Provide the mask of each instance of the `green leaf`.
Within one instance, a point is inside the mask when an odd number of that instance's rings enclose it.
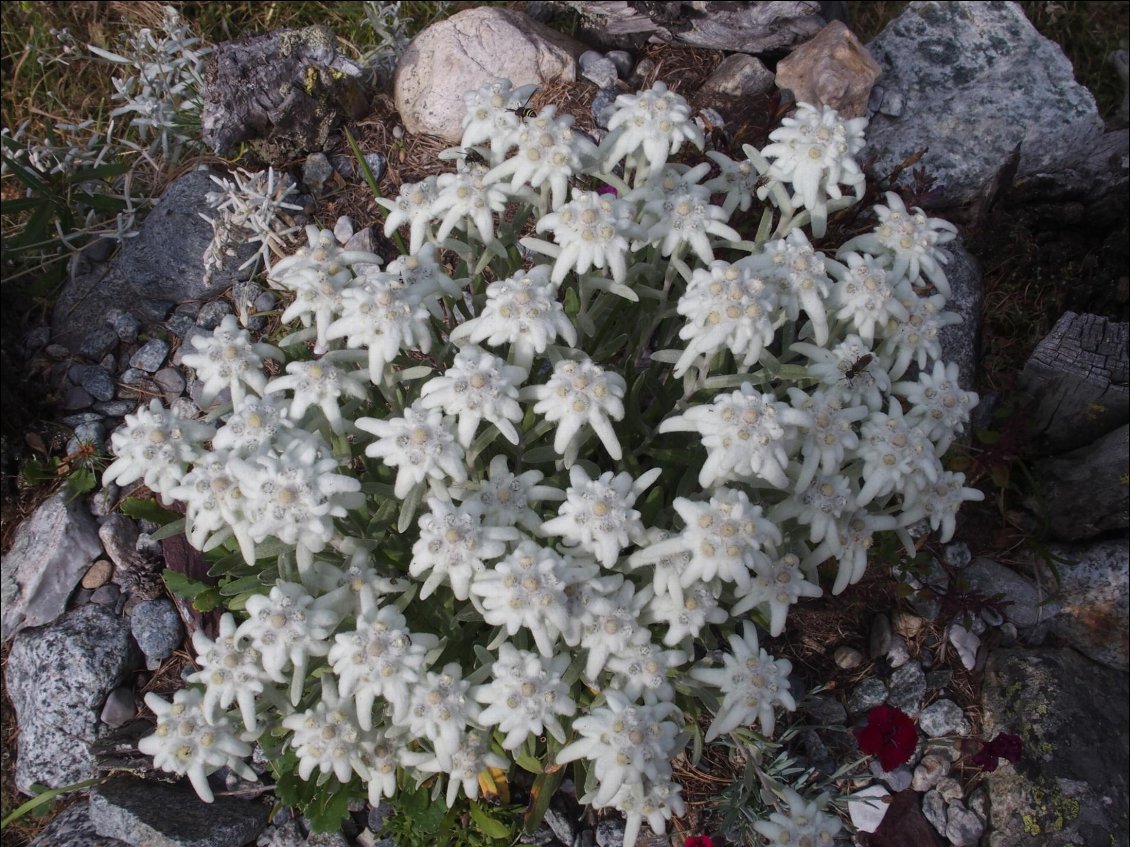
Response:
[[[217,608],[220,604],[222,599],[219,590],[215,588],[211,588],[196,595],[191,602],[194,609],[202,613],[210,612]]]
[[[181,517],[166,524],[153,533],[150,537],[155,541],[160,541],[184,533],[186,526],[186,519]]]
[[[94,490],[97,486],[97,477],[93,470],[89,468],[79,468],[72,473],[68,478],[68,487],[73,498],[74,497],[80,496]]]
[[[531,801],[523,817],[523,831],[528,834],[532,833],[541,823],[550,804],[551,799],[563,780],[566,772],[565,768],[559,767],[551,773],[542,772],[535,779],[530,791]]]
[[[144,499],[131,497],[125,499],[121,505],[121,513],[138,520],[146,520],[162,526],[182,516],[177,513],[162,507],[153,499]]]
[[[93,786],[102,782],[103,776],[56,788],[47,789],[21,805],[14,810],[0,822],[0,830],[4,829],[11,823],[18,820],[42,805],[57,798],[62,795]]]
[[[504,839],[510,836],[509,828],[501,822],[487,814],[477,803],[472,802],[469,806],[470,816],[481,832],[493,839]]]
[[[207,591],[214,590],[214,587],[204,582],[193,579],[178,571],[166,569],[161,573],[162,579],[170,592],[188,600],[193,601],[201,594]]]

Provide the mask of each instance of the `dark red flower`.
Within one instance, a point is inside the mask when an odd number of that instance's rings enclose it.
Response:
[[[714,847],[714,841],[708,836],[700,835],[686,837],[683,847]]]
[[[917,731],[911,718],[899,709],[886,705],[879,705],[868,713],[867,726],[855,730],[859,748],[864,754],[876,756],[884,771],[890,771],[908,761],[912,755],[917,744]]]
[[[988,742],[984,742],[981,750],[972,757],[972,762],[986,772],[996,771],[1000,758],[1007,759],[1011,764],[1016,764],[1022,756],[1022,740],[1017,736],[1000,732],[995,738]]]

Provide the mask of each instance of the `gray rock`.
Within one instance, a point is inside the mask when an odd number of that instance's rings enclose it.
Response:
[[[96,829],[101,834],[146,847],[240,847],[255,840],[265,827],[268,809],[263,803],[220,796],[211,804],[202,802],[185,782],[173,785],[124,777],[116,777],[91,790],[90,815]]]
[[[943,361],[956,363],[959,368],[959,383],[964,390],[973,390],[976,386],[976,365],[979,359],[979,342],[982,321],[984,294],[983,278],[979,264],[959,238],[942,246],[942,250],[949,259],[943,268],[951,288],[951,293],[944,310],[961,315],[962,322],[943,327],[938,334]]]
[[[916,792],[925,792],[935,787],[942,778],[948,776],[951,768],[951,762],[947,757],[933,753],[924,756],[914,770],[911,786]]]
[[[853,826],[857,831],[865,833],[873,833],[878,829],[889,808],[890,792],[881,785],[874,784],[853,793],[847,803],[848,812]]]
[[[841,645],[835,649],[833,656],[833,660],[838,668],[845,670],[852,670],[863,664],[863,656],[860,651],[847,645]]]
[[[94,760],[89,746],[96,738],[99,713],[107,695],[137,667],[138,656],[129,638],[128,623],[102,606],[91,604],[76,608],[52,624],[20,632],[13,641],[7,667],[7,687],[20,727],[16,780],[17,788],[28,794],[33,783],[60,788],[94,776]]]
[[[16,530],[11,548],[0,563],[0,582],[3,610],[0,619],[0,638],[6,641],[22,628],[42,625],[54,620],[65,610],[68,596],[101,550],[97,533],[98,528],[80,499],[68,500],[67,492],[61,492],[44,501]]]
[[[88,408],[94,403],[94,399],[89,393],[79,386],[70,386],[65,389],[63,400],[63,409],[71,411]]]
[[[184,639],[184,627],[174,604],[166,598],[140,602],[134,608],[130,618],[131,632],[146,658],[148,670],[156,670],[164,659],[173,653]]]
[[[118,728],[134,718],[137,714],[135,695],[133,689],[128,686],[122,686],[112,690],[107,697],[99,716],[101,722],[112,728]]]
[[[100,422],[82,423],[75,427],[72,437],[67,441],[66,450],[68,454],[74,454],[85,447],[93,447],[100,450],[105,446],[105,435],[104,428]]]
[[[170,349],[168,342],[158,338],[149,340],[132,355],[129,361],[130,366],[149,373],[154,373],[161,368]]]
[[[94,403],[94,409],[101,414],[107,417],[123,417],[136,411],[138,404],[136,400],[115,400],[113,401]]]
[[[899,634],[892,635],[891,643],[886,655],[887,660],[892,668],[896,669],[901,667],[910,661],[911,657],[907,641]]]
[[[869,644],[869,654],[872,659],[877,659],[885,655],[889,650],[891,645],[892,633],[890,621],[887,615],[879,612],[872,621]]]
[[[351,847],[350,843],[341,832],[323,833],[315,832],[311,832],[305,842],[306,847]]]
[[[1023,743],[1022,761],[1015,767],[1006,762],[984,777],[990,813],[986,824],[995,845],[1010,847],[1038,843],[1043,847],[1110,844],[1110,834],[1120,833],[1119,845],[1125,845],[1125,835],[1130,829],[1130,760],[1125,742],[1126,727],[1130,718],[1130,688],[1127,673],[1098,665],[1070,648],[1038,649],[996,649],[988,658],[982,691],[983,737],[992,738],[1002,732],[1019,735]]]
[[[194,317],[187,314],[176,313],[169,317],[165,324],[169,331],[187,341],[189,336],[196,334],[200,331]],[[206,330],[204,334],[208,334]]]
[[[351,251],[374,252],[373,236],[371,227],[363,227],[349,238],[344,244],[343,249],[347,251]]]
[[[154,376],[154,382],[160,387],[168,402],[180,396],[185,390],[186,382],[182,372],[176,368],[169,367],[161,369]]]
[[[90,811],[87,803],[76,803],[65,810],[55,818],[29,843],[27,847],[129,847],[126,842],[99,835],[94,828],[90,818]]]
[[[924,816],[938,833],[944,836],[946,827],[946,804],[939,792],[935,789],[931,789],[923,796],[922,805],[922,811]]]
[[[620,79],[628,79],[632,72],[633,66],[633,62],[631,54],[623,50],[610,50],[605,53],[605,58],[612,62]]]
[[[85,357],[92,360],[99,360],[115,348],[119,340],[118,334],[111,328],[101,325],[97,325],[88,332],[79,344],[76,352]]]
[[[135,342],[141,327],[141,322],[131,312],[123,312],[113,321],[113,328],[120,341],[127,344],[131,344]]]
[[[872,774],[883,782],[892,792],[896,793],[905,790],[911,786],[913,775],[910,767],[904,765],[889,771],[885,771],[877,760],[873,760],[869,767]]]
[[[461,11],[449,18],[432,24],[415,37],[399,60],[394,81],[395,104],[408,132],[433,134],[457,144],[463,136],[462,121],[465,110],[464,93],[492,82],[500,77],[509,79],[515,88],[529,84],[543,84],[557,80],[573,81],[576,76],[576,59],[585,49],[582,44],[516,11],[497,6],[482,6]]]
[[[565,813],[552,806],[546,812],[544,820],[553,832],[556,838],[563,844],[572,845],[577,837],[576,823]]]
[[[1035,463],[1034,471],[1039,487],[1039,498],[1032,498],[1024,504],[1038,514],[1055,537],[1064,541],[1081,541],[1106,533],[1123,530],[1130,526],[1130,490],[1125,481],[1126,469],[1130,464],[1130,425],[1125,425],[1076,450]]]
[[[38,326],[30,330],[25,334],[22,344],[24,352],[30,355],[43,349],[50,343],[50,328],[46,326]]]
[[[862,714],[887,701],[888,691],[886,684],[880,679],[872,677],[861,681],[853,690],[847,702],[848,713],[853,716]]]
[[[985,4],[913,3],[867,46],[883,70],[882,83],[888,97],[893,91],[903,100],[899,116],[874,115],[868,128],[868,144],[860,158],[877,157],[876,172],[886,173],[917,150],[928,149],[919,164],[937,178],[941,200],[958,205],[974,198],[1003,169],[1018,145],[1021,153],[1015,180],[1022,181],[1039,176],[1057,184],[1056,176],[1069,177],[1072,166],[1099,143],[1104,129],[1092,95],[1075,81],[1071,64],[1058,46],[1039,34],[1016,3]],[[1015,80],[1023,78],[1026,84],[1018,88]],[[1093,185],[1076,187],[1092,191]]]
[[[121,595],[119,587],[113,584],[109,584],[96,589],[90,599],[90,602],[116,609]]]
[[[961,783],[949,775],[939,780],[935,789],[942,798],[948,805],[961,800],[965,794]]]
[[[1128,348],[1130,325],[1111,321],[1099,316],[1066,312],[1037,347],[1021,371],[1020,386],[1031,406],[1026,407],[1030,432],[1049,453],[1057,453],[1082,447],[1130,421],[1130,354]]]
[[[619,75],[616,65],[598,52],[589,50],[581,54],[577,60],[577,65],[580,75],[595,85],[599,89],[611,88],[615,86]]]
[[[296,820],[287,820],[280,823],[269,825],[256,841],[257,847],[305,847],[307,840]],[[371,846],[383,845],[384,840],[375,843]],[[388,845],[388,847],[396,847],[396,845]]]
[[[939,699],[922,710],[918,720],[918,725],[922,732],[932,738],[942,736],[965,735],[970,731],[970,727],[962,709],[957,703],[948,699]]]
[[[824,694],[817,694],[806,697],[800,706],[818,726],[839,726],[845,723],[847,716],[847,712],[844,706],[835,698]]]
[[[595,829],[595,842],[598,847],[622,847],[625,833],[625,823],[619,816],[602,818],[597,823]]]
[[[528,844],[539,845],[539,847],[549,847],[557,844],[554,834],[547,824],[543,821],[533,832],[528,834],[523,831],[518,838],[518,844]]]
[[[211,331],[216,329],[227,315],[232,313],[232,306],[227,300],[219,299],[210,302],[202,306],[196,317],[196,325],[206,330]]]
[[[112,375],[100,366],[76,366],[71,369],[72,380],[77,377],[77,381],[87,393],[97,400],[102,401],[110,401],[115,397],[116,387]]]
[[[615,88],[606,88],[598,91],[594,97],[590,107],[590,111],[597,127],[603,130],[607,130],[608,122],[612,115],[615,102],[621,92]]]
[[[984,821],[973,812],[960,803],[953,803],[948,807],[947,814],[946,836],[954,847],[976,847],[980,842],[984,829]]]
[[[1031,629],[1054,617],[1059,608],[1051,601],[1050,593],[1054,590],[1054,584],[1049,583],[1047,587],[1037,584],[1011,569],[986,558],[976,558],[964,572],[963,576],[969,589],[980,593],[987,599],[996,599],[1002,602],[1002,611],[1006,619],[1013,622],[1018,628]]]
[[[949,567],[958,570],[965,568],[973,559],[972,554],[967,544],[963,542],[953,542],[946,545],[943,551],[943,561]]]
[[[326,182],[332,178],[334,170],[327,156],[323,152],[317,151],[308,155],[303,165],[302,180],[305,186],[316,196],[323,192]]]
[[[163,321],[178,304],[169,300],[147,298],[136,302],[134,309],[136,313],[143,321],[156,322]]]
[[[925,676],[921,666],[916,662],[910,662],[898,669],[892,674],[889,685],[890,692],[887,701],[890,705],[902,710],[912,717],[917,716],[921,709],[921,702],[926,692]]]
[[[1122,539],[1081,545],[1049,545],[1048,552],[1051,560],[1056,562],[1056,571],[1059,578],[1061,611],[1050,623],[1051,632],[1094,660],[1109,667],[1126,671],[1130,665],[1126,635],[1130,624],[1130,542]]]
[[[82,412],[71,415],[64,416],[61,421],[65,426],[69,426],[75,428],[100,423],[102,419],[101,415],[93,411],[91,412]]]

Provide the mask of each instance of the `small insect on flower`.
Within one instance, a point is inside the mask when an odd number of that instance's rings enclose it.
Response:
[[[524,105],[507,110],[515,114],[520,118],[524,119],[536,117],[538,111],[528,105]]]
[[[844,371],[844,379],[850,383],[864,371],[868,368],[871,363],[875,358],[874,354],[870,353],[866,353],[847,365]]]
[[[478,151],[473,148],[460,148],[459,152],[461,153],[466,164],[485,168],[488,167],[488,162]]]

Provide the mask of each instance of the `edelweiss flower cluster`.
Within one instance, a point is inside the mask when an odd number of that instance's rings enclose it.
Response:
[[[953,228],[904,208],[893,193],[876,212],[876,229],[834,252],[810,239],[848,189],[863,190],[856,162],[863,124],[803,105],[767,148],[738,161],[712,150],[720,176],[668,160],[704,140],[684,99],[662,86],[618,98],[608,137],[596,146],[551,107],[519,111],[530,95],[500,81],[471,94],[455,171],[403,187],[384,206],[386,234],[406,227],[410,252],[385,267],[375,254],[345,250],[328,231],[307,227],[308,246],[274,264],[267,278],[288,301],[283,318],[302,327],[273,346],[253,340],[231,317],[184,359],[204,385],[212,423],[182,420],[154,405],[127,419],[105,479],[145,484],[184,505],[186,530],[194,545],[226,553],[222,589],[244,620],[226,616],[216,642],[196,636],[199,713],[177,748],[147,740],[160,766],[189,774],[204,797],[207,773],[244,749],[223,733],[238,719],[248,740],[270,730],[294,751],[301,777],[366,782],[372,803],[395,792],[397,771],[419,781],[446,774],[446,801],[479,795],[478,773],[517,760],[551,766],[586,759],[583,799],[627,815],[627,845],[644,821],[659,831],[684,808],[670,763],[698,727],[683,716],[696,695],[716,705],[706,740],[755,724],[769,738],[781,712],[795,709],[788,664],[762,649],[753,621],[778,636],[794,603],[822,594],[820,564],[834,561],[836,593],[862,577],[875,533],[927,521],[948,540],[961,502],[981,497],[938,458],[966,427],[976,396],[961,389],[955,367],[940,361],[937,330],[947,322],[942,250]],[[836,828],[817,802],[783,792],[766,837],[828,837]],[[764,218],[758,240],[741,241],[746,209]],[[516,237],[532,218],[554,241]]]

